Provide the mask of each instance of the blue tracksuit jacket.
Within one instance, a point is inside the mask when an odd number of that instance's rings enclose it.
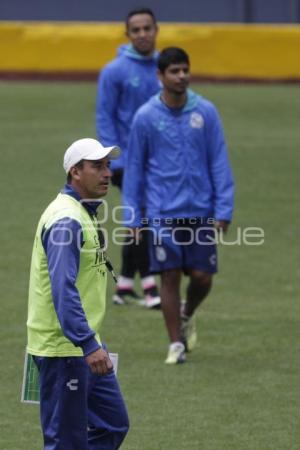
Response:
[[[141,225],[142,207],[146,206],[146,218],[182,218],[199,217],[204,218],[213,217],[218,220],[231,220],[233,208],[234,184],[221,122],[216,109],[211,102],[189,90],[186,105],[179,109],[171,109],[162,102],[158,93],[137,111],[133,123],[128,146],[131,150],[127,154],[123,187],[123,201],[125,209],[124,216],[126,224],[133,227]]]
[[[138,108],[146,102],[153,95],[159,91],[160,85],[156,75],[157,69],[157,60],[158,54],[156,53],[151,57],[144,57],[134,50],[131,45],[120,46],[118,57],[103,68],[99,76],[96,104],[96,127],[98,139],[105,146],[118,145],[122,150],[122,154],[120,158],[111,162],[111,170],[124,169],[124,159],[127,149],[128,136],[133,117]]]

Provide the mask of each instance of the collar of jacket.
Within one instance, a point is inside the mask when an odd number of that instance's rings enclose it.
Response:
[[[97,200],[93,201],[89,201],[89,202],[82,201],[82,205],[83,205],[90,215],[97,215],[97,209],[102,202],[103,201]],[[79,194],[71,185],[66,183],[64,187],[61,191],[62,194],[65,194],[70,196],[80,202],[82,200]]]
[[[187,92],[187,100],[183,108],[182,107],[182,112],[186,112],[194,110],[198,103],[199,99],[201,96],[197,94],[190,89],[188,89]],[[161,107],[171,109],[166,105],[164,103],[161,99],[161,90],[159,93],[155,95],[155,99],[159,104]]]

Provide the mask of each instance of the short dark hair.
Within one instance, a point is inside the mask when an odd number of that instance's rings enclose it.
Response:
[[[174,64],[186,63],[190,65],[189,57],[187,53],[182,49],[177,47],[169,47],[164,49],[160,52],[157,64],[159,70],[162,74],[166,70],[169,65]]]
[[[151,16],[153,20],[154,24],[156,24],[156,18],[153,12],[150,8],[142,7],[138,8],[136,8],[128,12],[126,19],[126,27],[128,27],[129,21],[132,16],[140,14],[147,14]]]
[[[83,159],[81,160],[76,164],[73,166],[76,167],[81,169],[82,168],[84,164],[84,160]],[[67,175],[67,184],[70,184],[72,180],[72,176],[70,172],[70,170]]]

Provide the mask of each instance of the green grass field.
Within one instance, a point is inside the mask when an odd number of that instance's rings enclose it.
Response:
[[[238,227],[263,227],[266,241],[263,246],[229,245],[220,247],[220,274],[216,277],[214,289],[198,315],[199,345],[183,366],[167,367],[163,364],[167,349],[167,339],[161,313],[133,306],[115,307],[109,303],[103,334],[111,350],[120,354],[119,377],[131,418],[131,430],[122,448],[128,450],[295,450],[300,448],[300,406],[299,383],[300,365],[299,246],[300,86],[270,85],[204,85],[195,87],[216,103],[223,118],[237,185],[235,220],[227,239],[235,240]],[[0,450],[42,450],[38,406],[20,404],[20,397],[26,330],[27,291],[31,248],[36,225],[42,211],[64,183],[64,174],[61,163],[65,148],[75,139],[95,135],[94,118],[95,83],[9,83],[1,82],[0,86],[1,218],[1,319]],[[118,191],[112,188],[108,199],[112,205],[119,203]],[[119,260],[119,248],[110,247],[110,254],[117,267]],[[109,287],[109,300],[113,291],[112,281]]]

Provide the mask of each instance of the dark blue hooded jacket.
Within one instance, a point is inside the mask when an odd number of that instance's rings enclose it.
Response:
[[[119,48],[118,57],[104,67],[99,76],[96,106],[96,126],[98,139],[105,146],[118,145],[122,150],[121,157],[111,162],[111,170],[123,168],[127,150],[128,137],[133,117],[138,108],[146,102],[149,98],[160,90],[160,85],[157,76],[157,62],[158,52],[151,57],[144,57],[134,50],[133,45],[124,45]]]
[[[209,101],[188,89],[186,105],[179,109],[168,108],[161,100],[159,94],[155,95],[137,111],[133,121],[129,142],[130,151],[127,155],[123,185],[123,194],[124,216],[126,224],[133,227],[140,226],[144,207],[146,207],[146,217],[150,219],[183,218],[212,218],[231,221],[233,208],[234,190],[234,184],[221,122],[219,115],[214,105]]]

